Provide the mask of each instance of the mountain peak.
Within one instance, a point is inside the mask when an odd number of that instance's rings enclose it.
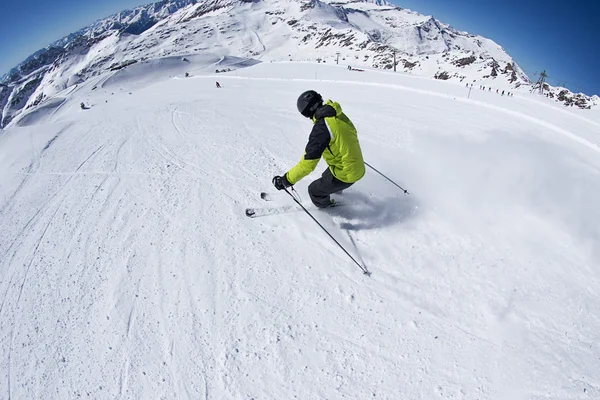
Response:
[[[206,52],[267,60],[331,60],[338,53],[350,64],[386,69],[398,68],[408,73],[451,80],[491,82],[509,87],[529,84],[529,79],[508,54],[492,40],[458,31],[434,18],[396,7],[384,0],[167,0],[127,10],[97,21],[35,53],[5,76],[2,81],[7,87],[0,96],[2,115],[0,125],[4,125],[24,109],[32,106],[73,84],[127,65],[134,61],[141,62],[155,58]],[[394,53],[398,56],[394,65]]]

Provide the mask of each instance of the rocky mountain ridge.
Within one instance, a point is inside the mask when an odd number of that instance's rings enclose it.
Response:
[[[46,99],[89,78],[136,63],[167,56],[183,56],[206,52],[222,55],[277,61],[285,60],[323,62],[339,62],[350,65],[399,70],[417,75],[466,82],[476,82],[514,89],[528,87],[531,83],[528,77],[500,46],[489,39],[459,31],[430,17],[397,7],[382,0],[167,0],[124,11],[99,21],[54,43],[35,53],[0,79],[0,108],[2,112],[0,127],[5,126],[23,110],[37,106]],[[591,98],[581,95],[575,100],[573,94],[569,92],[561,96],[567,105],[574,102],[584,108],[593,102]]]

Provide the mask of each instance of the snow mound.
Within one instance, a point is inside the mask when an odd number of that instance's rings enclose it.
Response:
[[[15,126],[25,126],[34,125],[42,122],[52,115],[58,109],[65,103],[65,98],[59,97],[54,97],[56,98],[49,99],[33,109],[25,112],[18,117],[15,122]]]
[[[145,61],[129,65],[117,71],[100,86],[106,89],[116,87],[127,89],[132,89],[145,86],[150,83],[159,81],[170,78],[177,77],[183,78],[187,72],[191,76],[199,75],[214,74],[217,69],[231,69],[244,68],[258,63],[260,61],[250,59],[228,56],[220,56],[215,54],[205,53],[199,54],[167,57]]]

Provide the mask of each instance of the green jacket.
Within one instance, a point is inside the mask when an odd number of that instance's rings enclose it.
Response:
[[[365,175],[365,167],[361,149],[358,139],[356,129],[352,123],[343,112],[339,103],[329,100],[316,111],[313,120],[314,124],[304,155],[297,165],[286,173],[286,180],[293,185],[312,172],[316,167],[321,157],[325,160],[334,177],[345,183],[355,183]]]

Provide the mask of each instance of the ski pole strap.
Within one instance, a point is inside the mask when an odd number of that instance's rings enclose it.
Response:
[[[382,173],[366,162],[363,163],[366,165],[374,171],[381,175],[383,177],[397,187],[402,190],[405,194],[409,194],[409,192],[396,183],[391,179]]]
[[[285,192],[292,197],[293,200],[300,206],[327,235],[340,247],[357,266],[362,270],[365,275],[369,276],[372,274],[368,270],[357,261],[331,234],[300,202],[296,198],[291,192],[284,188]]]

